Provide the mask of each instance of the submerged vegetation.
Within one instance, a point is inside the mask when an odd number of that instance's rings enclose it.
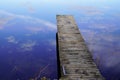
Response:
[[[51,80],[49,78],[43,77],[41,79],[41,73],[45,70],[47,69],[50,64],[47,64],[44,68],[39,71],[39,74],[34,78],[29,79],[32,80]]]

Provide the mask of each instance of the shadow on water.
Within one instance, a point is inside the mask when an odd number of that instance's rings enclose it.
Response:
[[[56,45],[57,57],[57,66],[58,74],[58,78],[62,77],[61,76],[61,72],[60,63],[59,53],[59,49],[58,46],[59,48],[58,37],[58,33],[56,33]]]

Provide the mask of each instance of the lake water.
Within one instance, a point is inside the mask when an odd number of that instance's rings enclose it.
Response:
[[[93,56],[94,60],[99,68],[102,74],[106,79],[107,80],[120,80],[120,21],[120,11],[119,7],[120,1],[116,0],[82,0],[65,0],[67,1],[61,0],[19,0],[21,1],[15,0],[3,0],[5,1],[0,1],[0,80],[26,80],[39,79],[43,77],[46,77],[52,80],[58,78],[57,75],[57,67],[56,46],[56,34],[57,30],[56,21],[56,15],[73,15],[78,26],[84,38],[87,45]]]

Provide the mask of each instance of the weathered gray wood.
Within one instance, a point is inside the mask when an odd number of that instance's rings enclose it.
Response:
[[[101,75],[98,69],[97,68],[96,64],[94,63],[92,57],[85,44],[84,40],[81,35],[79,30],[73,18],[73,16],[61,15],[57,15],[57,19],[58,39],[58,45],[60,46],[58,46],[60,62],[62,76],[61,77],[59,80],[104,80],[104,79]]]

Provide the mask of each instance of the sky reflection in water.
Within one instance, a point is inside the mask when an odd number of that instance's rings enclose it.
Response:
[[[35,0],[37,1],[29,0],[22,0],[18,1],[14,0],[5,0],[0,2],[0,43],[0,71],[1,69],[0,75],[0,79],[5,80],[14,80],[18,79],[23,80],[27,80],[31,78],[40,77],[41,77],[45,76],[50,78],[53,79],[57,78],[56,59],[56,42],[55,35],[57,31],[56,30],[56,15],[59,14],[64,14],[73,15],[76,21],[85,40],[87,45],[92,53],[94,59],[96,63],[100,69],[102,74],[106,77],[107,80],[119,80],[120,78],[120,57],[120,36],[119,38],[120,30],[120,9],[118,8],[120,1],[116,0],[88,0],[90,1],[84,0],[71,0],[67,1],[61,0]]]

